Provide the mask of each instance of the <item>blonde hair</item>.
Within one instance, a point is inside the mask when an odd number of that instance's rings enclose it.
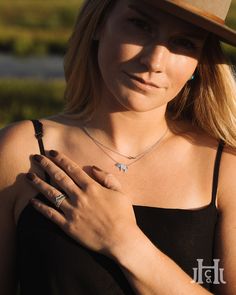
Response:
[[[97,0],[93,1],[87,0],[81,8],[74,30],[68,44],[68,48],[64,60],[64,67],[66,82],[65,98],[66,102],[64,113],[76,118],[85,120],[89,120],[94,112],[99,101],[99,84],[100,79],[99,70],[97,63],[98,44],[95,39],[95,35],[98,28],[102,23],[115,1],[113,0]]]
[[[202,57],[197,67],[194,80],[188,82],[177,96],[168,104],[167,111],[167,117],[172,120],[189,120],[193,125],[198,127],[205,131],[211,136],[219,140],[220,139],[230,146],[236,147],[236,84],[232,67],[228,65],[228,62],[223,52],[218,38],[210,33],[204,47]],[[78,16],[74,31],[69,41],[68,48],[64,61],[65,76],[67,84],[65,94],[66,106],[65,104],[64,115],[86,121],[91,118],[96,109],[96,105],[99,103],[100,81],[99,69],[97,63],[97,53],[98,45],[94,38],[96,32],[109,13],[110,10],[116,1],[106,0],[87,0],[83,5]]]

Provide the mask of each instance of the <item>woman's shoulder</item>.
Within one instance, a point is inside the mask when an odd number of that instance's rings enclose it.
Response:
[[[184,130],[177,133],[177,138],[179,137],[181,142],[184,143],[179,147],[184,150],[190,151],[191,158],[194,163],[198,163],[201,168],[200,172],[201,171],[208,171],[210,166],[210,170],[213,174],[214,164],[216,160],[217,151],[220,146],[225,141],[221,141],[210,135],[206,132],[200,128],[194,127],[190,124],[183,124],[179,130]],[[236,146],[230,146],[225,143],[222,148],[218,159],[220,164],[218,168],[219,175],[218,182],[218,189],[217,198],[218,208],[223,212],[229,211],[236,207]]]
[[[38,142],[35,136],[35,132],[33,124],[30,120],[21,121],[9,124],[0,130],[0,169],[1,173],[0,178],[0,191],[10,192],[10,197],[14,199],[19,193],[26,185],[24,174],[32,170],[32,168],[37,171],[37,167],[33,167],[33,165],[30,160],[30,156],[34,154],[38,154],[40,152]],[[45,119],[39,119],[43,121],[46,126],[48,131],[50,125],[49,120]]]
[[[19,163],[24,162],[24,155],[28,153],[31,149],[35,150],[36,145],[35,144],[34,130],[32,122],[29,120],[22,121],[16,122],[10,124],[6,126],[0,130],[0,141],[1,161],[5,162],[9,164],[14,164],[17,166]],[[17,159],[17,163],[15,162]]]
[[[0,161],[1,171],[4,171],[4,175],[12,175],[17,167],[19,168],[24,162],[24,156],[29,150],[31,146],[32,142],[33,129],[30,121],[21,121],[14,123],[10,124],[0,130],[0,155],[1,153]]]
[[[34,164],[30,157],[34,154],[39,154],[40,152],[38,140],[35,136],[35,131],[33,123],[30,119],[22,121],[11,123],[0,130],[0,172],[1,170],[0,179],[0,205],[12,209],[15,216],[20,214],[16,213],[26,205],[30,198],[34,196],[36,192],[27,182],[25,176],[26,173],[31,172],[37,173],[43,180],[45,176],[43,171],[38,166]],[[57,147],[56,143],[61,141],[59,139],[65,128],[64,123],[57,122],[57,116],[37,119],[42,123],[43,131],[43,143],[46,150]]]
[[[27,172],[31,169],[30,156],[31,155],[40,153],[38,140],[35,136],[35,131],[33,123],[31,120],[24,120],[19,122],[11,123],[0,130],[0,171],[4,171],[4,179],[9,179],[9,183],[12,183],[17,175],[21,172]],[[42,138],[44,146],[46,151],[50,149],[57,149],[63,141],[68,135],[68,134],[73,127],[73,123],[62,119],[60,115],[54,115],[54,116],[36,119],[42,123],[42,129],[43,133]]]
[[[39,152],[39,148],[37,140],[35,136],[35,131],[34,126],[32,120],[24,120],[12,123],[6,126],[0,130],[0,145],[1,155],[3,152],[10,162],[9,157],[13,159],[18,158],[19,161],[24,161],[24,155],[31,153],[31,154]],[[52,141],[55,141],[55,137],[62,133],[64,128],[64,124],[57,120],[58,116],[52,116],[52,117],[36,119],[36,120],[41,122],[42,124],[43,137],[52,137]]]
[[[236,210],[236,155],[236,147],[225,145],[223,149],[221,162],[220,165],[219,186],[219,202],[220,207],[225,209],[226,210],[227,210],[234,207]]]

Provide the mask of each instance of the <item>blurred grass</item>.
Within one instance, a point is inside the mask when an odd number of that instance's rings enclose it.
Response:
[[[233,0],[231,6],[228,16],[226,20],[226,24],[231,27],[235,29],[236,31],[236,0]],[[223,44],[223,48],[225,49],[226,53],[229,57],[232,62],[232,64],[236,65],[236,47],[231,46],[226,44]]]
[[[226,20],[226,24],[234,28],[235,30],[236,28],[236,0],[233,0],[232,2],[228,16]]]
[[[15,79],[0,79],[0,128],[11,122],[19,121],[19,120],[36,118],[51,115],[62,111],[64,103],[64,96],[65,82],[62,80],[50,80],[46,81],[29,79],[25,80]]]
[[[1,0],[0,5],[0,51],[11,53],[17,55],[26,55],[30,54],[35,55],[40,55],[54,53],[64,54],[67,41],[71,33],[82,0],[52,0],[48,1],[32,0]]]

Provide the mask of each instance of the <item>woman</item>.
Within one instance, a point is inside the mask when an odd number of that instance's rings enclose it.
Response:
[[[163,294],[219,294],[230,295],[236,293],[236,197],[236,159],[235,155],[236,131],[235,80],[220,48],[219,39],[236,46],[236,33],[223,24],[231,1],[167,1],[96,0],[85,2],[78,17],[65,60],[65,71],[67,82],[65,111],[52,117],[10,125],[1,131],[0,151],[1,187],[0,225],[1,239],[0,294],[14,294],[16,283],[19,278],[21,294]]]

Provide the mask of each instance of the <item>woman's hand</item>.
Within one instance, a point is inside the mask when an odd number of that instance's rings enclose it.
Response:
[[[120,184],[114,176],[106,173],[98,168],[93,167],[93,173],[99,184],[81,169],[78,165],[63,154],[55,151],[50,151],[50,159],[41,155],[35,155],[33,158],[50,176],[53,181],[65,192],[66,196],[60,206],[60,212],[55,208],[50,207],[36,199],[31,200],[34,207],[46,217],[55,223],[73,239],[92,250],[114,257],[117,250],[120,244],[130,237],[131,233],[135,232],[137,228],[136,221],[131,202],[127,196],[121,192]],[[37,190],[41,192],[48,200],[55,204],[56,197],[62,193],[59,190],[45,182],[35,174],[29,173],[27,177]]]

